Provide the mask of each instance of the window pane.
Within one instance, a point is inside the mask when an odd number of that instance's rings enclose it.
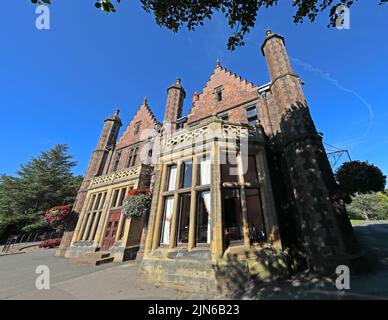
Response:
[[[117,200],[119,195],[119,190],[115,190],[114,193],[111,206],[112,208],[116,207]]]
[[[222,155],[221,162],[221,169],[222,181],[225,182],[238,182],[238,173],[237,158],[235,153],[226,153]]]
[[[258,120],[257,115],[256,117],[252,117],[248,119],[248,124],[252,126],[256,125],[257,123],[257,118]]]
[[[197,212],[197,230],[196,235],[197,243],[201,243],[210,244],[211,240],[211,216],[210,212],[211,202],[211,196],[210,191],[206,191],[198,193]]]
[[[199,164],[200,168],[199,169],[199,178],[198,185],[207,185],[211,183],[211,160],[209,156],[208,156],[201,159],[200,158]]]
[[[119,207],[122,206],[126,195],[126,188],[122,188],[124,189],[121,189],[121,192],[118,204],[117,206]]]
[[[257,112],[256,107],[251,107],[253,108],[250,108],[246,110],[247,114],[247,117],[251,117],[257,115]]]
[[[256,157],[254,156],[248,156],[248,164],[247,162],[248,167],[245,171],[245,182],[256,183],[258,183],[258,175],[256,163]],[[246,165],[245,163],[244,166]]]
[[[260,199],[259,190],[257,189],[246,189],[246,201],[249,230],[250,239],[251,243],[256,243],[260,242],[265,241],[266,238],[265,233],[265,229],[261,203]]]
[[[102,193],[100,193],[99,195],[98,193],[97,199],[95,203],[94,210],[98,210],[102,195]]]
[[[167,245],[169,244],[170,236],[171,219],[173,211],[174,202],[174,198],[172,197],[167,197],[165,200],[164,215],[162,231],[161,240],[161,244]]]
[[[192,185],[192,161],[186,161],[182,163],[182,173],[181,188],[190,188]]]
[[[96,195],[93,195],[92,200],[91,199],[88,211],[90,211],[94,208],[93,207],[96,197]]]
[[[177,166],[175,165],[173,165],[169,167],[169,171],[168,186],[167,191],[170,191],[175,190],[176,186],[177,170]]]
[[[186,193],[188,194],[184,194],[180,195],[179,200],[179,220],[178,239],[178,243],[188,243],[189,235],[190,213],[191,193]]]
[[[243,240],[243,225],[241,207],[240,197],[240,193],[239,189],[227,189],[223,191],[223,206],[225,221],[225,231],[226,244],[229,245],[233,241],[238,241]]]

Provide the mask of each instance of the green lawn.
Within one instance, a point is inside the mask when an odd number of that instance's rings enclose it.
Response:
[[[365,220],[351,220],[351,223],[353,226],[362,224],[367,221]],[[388,223],[388,220],[369,220],[373,222]]]

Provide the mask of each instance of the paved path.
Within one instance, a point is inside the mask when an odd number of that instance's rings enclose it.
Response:
[[[4,257],[0,257],[0,299],[20,299],[25,300],[36,299],[59,300],[92,299],[96,300],[111,299],[129,299],[133,300],[140,299],[148,300],[161,299],[200,299],[205,297],[179,291],[174,289],[160,288],[137,281],[138,264],[134,262],[105,265],[97,267],[75,264],[71,260],[54,256],[56,250],[40,250],[30,253]],[[50,268],[51,284],[50,290],[44,291],[36,290],[35,281],[38,275],[35,274],[36,267],[40,265],[46,265]]]
[[[75,264],[70,260],[53,256],[56,250],[41,250],[20,255],[0,257],[0,299],[53,299],[57,300],[68,299],[142,299],[146,300],[159,299],[216,299],[221,297],[186,293],[177,290],[152,286],[138,281],[137,276],[138,263],[133,262],[95,267]],[[239,294],[226,298],[239,299],[388,299],[388,224],[370,224],[356,226],[355,230],[368,260],[373,267],[372,271],[368,274],[351,278],[351,290],[345,292],[337,290],[333,282],[328,279],[316,279],[312,278],[296,279],[279,283],[253,287]],[[40,265],[48,265],[51,271],[51,289],[47,291],[38,291],[35,287],[36,267]]]

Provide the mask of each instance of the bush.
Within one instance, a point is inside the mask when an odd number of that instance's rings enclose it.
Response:
[[[383,220],[388,219],[388,196],[384,193],[380,192],[376,193],[372,192],[367,194],[357,193],[351,197],[352,202],[346,206],[350,219],[363,220]]]

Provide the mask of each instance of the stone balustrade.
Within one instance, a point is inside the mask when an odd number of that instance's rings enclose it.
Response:
[[[96,177],[91,180],[90,188],[95,188],[116,183],[134,179],[138,177],[142,173],[149,176],[152,172],[152,168],[148,166],[144,165],[138,165],[140,166],[128,168],[124,170],[118,172],[114,172],[110,174]]]

